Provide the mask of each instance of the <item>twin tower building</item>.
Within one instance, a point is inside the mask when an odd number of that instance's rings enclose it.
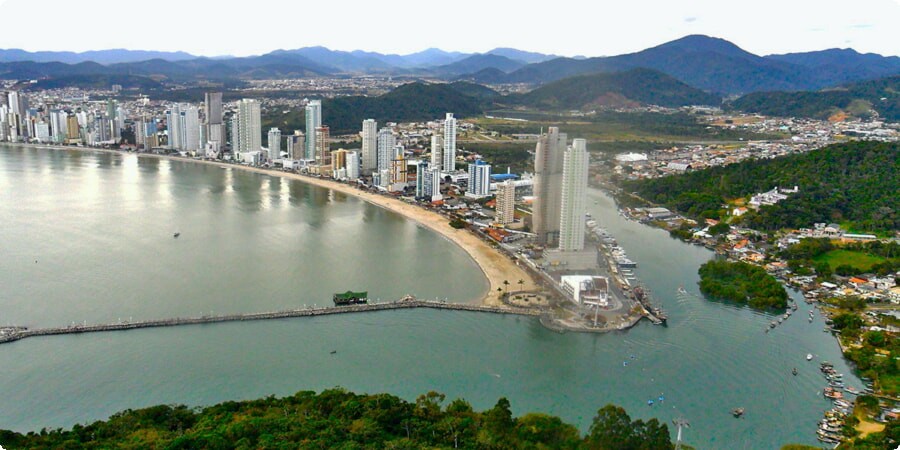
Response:
[[[578,252],[584,249],[589,159],[585,139],[574,139],[572,146],[567,146],[567,135],[554,126],[538,140],[535,153],[534,200],[533,207],[532,230],[537,236],[539,242],[549,247],[557,246],[561,252]]]

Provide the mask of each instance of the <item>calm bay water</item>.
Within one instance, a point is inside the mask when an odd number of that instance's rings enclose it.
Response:
[[[637,272],[669,314],[669,328],[641,325],[626,333],[599,335],[549,332],[532,319],[442,311],[407,311],[30,339],[0,347],[0,427],[21,431],[68,426],[106,417],[119,410],[163,403],[205,404],[341,386],[360,392],[389,392],[411,399],[431,389],[467,399],[479,408],[491,407],[499,396],[509,397],[516,412],[540,411],[559,415],[586,430],[596,410],[608,402],[623,405],[633,417],[690,420],[685,441],[700,448],[776,448],[787,442],[815,443],[815,423],[829,404],[819,395],[824,384],[815,362],[804,361],[807,352],[849,374],[834,340],[823,333],[821,319],[807,324],[804,303],[798,315],[768,334],[762,332],[772,317],[698,297],[696,269],[713,253],[669,239],[666,233],[621,219],[609,197],[594,191],[588,208],[640,265]],[[0,325],[46,326],[189,315],[269,310],[328,303],[333,291],[367,288],[372,296],[391,300],[407,294],[475,302],[488,284],[466,253],[444,239],[399,216],[336,193],[287,180],[188,163],[103,154],[0,147],[0,220],[3,225],[0,264]],[[733,419],[728,411],[740,405],[748,410],[744,419]],[[675,294],[682,283],[691,295]],[[662,394],[666,401],[646,406]]]

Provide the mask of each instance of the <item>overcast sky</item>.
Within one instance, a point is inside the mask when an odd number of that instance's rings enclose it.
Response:
[[[754,53],[767,54],[851,47],[859,51],[900,56],[900,0],[655,0],[557,0],[536,2],[532,0],[493,1],[487,0],[397,0],[381,2],[338,0],[253,1],[193,0],[156,0],[149,2],[90,0],[36,2],[32,0],[1,0],[0,48],[79,51],[114,48],[177,51],[209,56],[261,54],[279,48],[289,49],[318,45],[341,50],[359,49],[387,53],[409,53],[432,47],[467,52],[483,52],[499,46],[564,55],[605,56],[637,51],[689,34],[704,34],[725,38]]]

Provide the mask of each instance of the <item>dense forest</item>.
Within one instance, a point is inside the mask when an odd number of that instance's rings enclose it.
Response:
[[[788,296],[783,286],[762,268],[747,263],[712,260],[699,267],[700,280],[699,286],[702,293],[714,298],[748,305],[755,309],[786,308]]]
[[[843,114],[859,117],[869,117],[874,109],[883,119],[890,121],[900,121],[900,75],[881,79],[850,84],[839,88],[817,91],[784,92],[780,91],[751,93],[740,98],[728,105],[730,109],[773,116],[788,117],[806,117],[820,119],[826,119],[836,114]]]
[[[0,444],[10,449],[79,448],[240,449],[262,448],[359,449],[469,448],[490,449],[586,449],[664,450],[673,448],[667,426],[654,419],[632,421],[624,409],[609,404],[598,411],[586,436],[582,436],[575,426],[565,423],[558,417],[535,413],[513,418],[508,400],[502,398],[489,410],[477,413],[465,400],[457,399],[444,405],[445,395],[433,392],[422,395],[413,403],[388,394],[365,395],[355,394],[339,388],[317,394],[306,390],[285,398],[269,397],[253,401],[229,402],[201,409],[192,409],[182,406],[159,406],[137,410],[128,410],[89,425],[77,425],[70,430],[44,430],[26,435],[0,430]]]
[[[447,112],[452,112],[458,117],[466,117],[481,114],[484,109],[486,91],[475,89],[467,83],[456,86],[449,84],[426,84],[417,82],[403,85],[386,94],[376,97],[354,96],[326,99],[323,103],[323,124],[327,124],[331,129],[332,134],[347,134],[360,131],[362,120],[373,118],[381,124],[388,122],[410,122],[434,120],[443,118]]]
[[[718,218],[724,215],[723,205],[729,201],[769,190],[777,186],[786,187],[798,186],[800,191],[774,206],[763,206],[758,211],[749,213],[742,218],[744,223],[753,228],[765,230],[808,227],[816,223],[848,223],[853,229],[877,232],[888,232],[900,228],[900,144],[864,141],[833,145],[819,150],[773,159],[753,160],[691,173],[654,179],[623,182],[623,187],[653,202],[662,204],[693,217]]]

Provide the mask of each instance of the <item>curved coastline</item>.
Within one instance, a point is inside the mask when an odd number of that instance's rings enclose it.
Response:
[[[473,259],[489,282],[489,288],[480,301],[482,305],[496,307],[506,307],[499,292],[509,287],[502,282],[508,281],[511,286],[516,286],[518,290],[531,291],[538,288],[530,274],[507,257],[467,230],[458,230],[448,226],[448,219],[436,213],[398,199],[357,189],[347,184],[323,178],[319,178],[271,169],[266,169],[216,161],[180,157],[151,153],[132,152],[90,147],[76,147],[39,144],[2,143],[12,147],[116,154],[210,165],[295,180],[314,186],[342,193],[395,213],[424,226],[449,240],[462,249]],[[518,285],[518,280],[524,280],[526,284]]]

